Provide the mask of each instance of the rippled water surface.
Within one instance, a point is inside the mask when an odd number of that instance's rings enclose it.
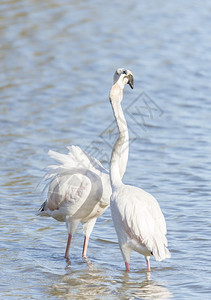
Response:
[[[1,163],[0,176],[1,191],[0,220],[0,299],[189,299],[209,299],[211,292],[210,238],[211,232],[210,220],[211,122],[211,17],[211,3],[207,1],[170,1],[164,0],[152,1],[102,1],[40,0],[1,0],[0,5],[0,113],[0,159]],[[72,242],[69,262],[63,258],[67,236],[65,225],[50,218],[37,217],[36,213],[46,196],[41,194],[42,186],[37,186],[44,174],[46,166],[52,163],[47,154],[49,148],[66,154],[66,146],[73,144],[78,145],[108,166],[112,146],[116,137],[108,95],[116,67],[126,67],[134,73],[135,87],[133,91],[126,86],[123,107],[127,118],[130,135],[130,156],[124,182],[140,186],[154,195],[158,200],[166,218],[171,259],[161,262],[151,261],[152,273],[146,272],[145,260],[140,254],[133,253],[131,259],[131,272],[126,274],[113,227],[109,208],[98,220],[90,239],[87,262],[81,258],[83,239],[82,227],[78,228]]]

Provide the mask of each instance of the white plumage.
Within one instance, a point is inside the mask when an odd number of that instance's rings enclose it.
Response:
[[[103,167],[99,161],[82,151],[79,147],[71,146],[69,148],[69,154],[62,154],[53,151],[49,151],[49,155],[58,162],[61,164],[57,165],[51,165],[44,179],[49,181],[46,186],[48,189],[47,199],[41,207],[39,215],[44,216],[50,216],[56,219],[56,220],[65,222],[69,233],[65,256],[68,257],[70,243],[73,235],[79,223],[82,222],[85,238],[82,256],[86,256],[88,244],[88,240],[97,219],[106,210],[110,203],[109,199],[111,192],[108,171]]]
[[[45,189],[48,188],[47,200],[41,206],[39,214],[41,216],[50,216],[56,219],[56,220],[66,222],[68,233],[68,238],[65,255],[66,259],[68,257],[69,249],[72,237],[79,223],[82,223],[85,237],[82,256],[86,257],[89,237],[92,231],[98,217],[103,214],[110,204],[111,188],[109,176],[109,172],[104,168],[100,162],[86,153],[76,146],[68,147],[69,153],[67,154],[62,154],[50,150],[48,154],[59,164],[49,166],[48,171],[44,178],[47,182]],[[125,171],[128,157],[128,152],[127,149],[119,159],[119,165],[121,176],[122,177]],[[114,75],[114,84],[118,79],[122,72]],[[124,140],[126,146],[129,140]]]
[[[111,202],[111,209],[113,222],[116,230],[121,251],[125,262],[126,270],[129,271],[130,255],[131,250],[134,250],[144,255],[147,262],[147,267],[150,272],[150,267],[149,258],[153,255],[157,261],[170,257],[170,254],[167,248],[166,229],[166,225],[165,220],[159,205],[155,198],[150,194],[139,188],[132,186],[123,184],[120,176],[118,160],[121,154],[121,150],[124,146],[125,135],[128,135],[128,129],[121,106],[121,102],[123,97],[123,89],[126,83],[129,83],[133,88],[133,75],[129,70],[125,70],[111,89],[110,96],[110,100],[119,132],[119,136],[113,149],[110,164],[110,177],[112,189]]]
[[[93,215],[95,215],[99,208],[105,209],[109,206],[108,196],[111,191],[109,182],[108,171],[95,158],[91,157],[76,146],[70,146],[68,154],[62,154],[50,150],[48,154],[61,165],[54,165],[48,166],[49,170],[43,180],[50,180],[46,187],[49,186],[47,198],[47,201],[44,202],[45,210],[41,211],[39,215],[49,215],[60,221],[66,221],[66,216],[71,217],[77,222],[80,219],[84,219],[87,215],[91,216],[91,212],[95,207]],[[83,209],[80,208],[84,205]]]

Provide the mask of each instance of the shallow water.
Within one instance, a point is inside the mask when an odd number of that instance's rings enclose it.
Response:
[[[0,172],[1,196],[0,223],[1,240],[0,257],[0,299],[113,299],[188,299],[209,298],[211,290],[210,238],[211,231],[210,220],[211,123],[210,118],[211,100],[210,74],[211,64],[210,16],[211,6],[209,1],[198,2],[194,1],[111,1],[104,4],[99,1],[70,1],[12,0],[0,2],[0,41],[0,108],[1,112],[0,151],[1,168]],[[69,262],[63,258],[67,236],[65,225],[49,218],[36,217],[36,212],[46,197],[40,194],[42,186],[37,186],[44,174],[44,168],[52,162],[47,155],[49,149],[66,153],[65,147],[72,144],[78,145],[102,161],[107,167],[116,134],[108,96],[113,74],[117,67],[125,67],[133,71],[135,79],[135,87],[133,91],[126,87],[123,105],[130,133],[130,156],[124,182],[140,186],[154,195],[159,202],[167,221],[169,248],[173,257],[162,262],[151,261],[152,273],[146,272],[145,259],[135,252],[131,257],[131,271],[128,275],[124,270],[124,265],[118,246],[109,208],[98,220],[90,239],[87,262],[81,258],[83,235],[80,226],[73,238]]]

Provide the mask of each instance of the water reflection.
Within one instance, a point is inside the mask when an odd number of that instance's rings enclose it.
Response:
[[[105,274],[105,270],[100,270],[92,265],[88,264],[86,269],[82,268],[81,270],[75,270],[71,269],[69,264],[68,267],[70,269],[65,275],[60,277],[60,282],[54,284],[51,288],[50,294],[53,296],[58,296],[67,299],[67,298],[72,299],[94,299],[98,295],[108,295],[112,292],[110,287],[111,277]]]
[[[122,283],[118,289],[118,293],[121,295],[126,295],[129,297],[126,299],[168,299],[172,297],[172,293],[168,290],[167,286],[167,282],[157,282],[152,280],[151,277],[152,276],[151,272],[145,271],[141,271],[139,272],[130,274],[125,272],[122,276],[120,276],[118,280]]]
[[[134,272],[136,273],[130,272],[130,273],[123,271],[120,274],[103,267],[102,269],[97,265],[87,260],[85,260],[78,265],[77,269],[72,269],[70,261],[67,261],[66,274],[60,277],[58,282],[53,284],[50,289],[50,295],[59,297],[66,299],[97,299],[103,296],[108,299],[160,299],[169,299],[172,297],[172,293],[167,289],[167,282],[156,282],[151,279],[151,272],[144,271]]]

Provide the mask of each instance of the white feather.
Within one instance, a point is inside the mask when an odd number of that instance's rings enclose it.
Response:
[[[66,217],[68,216],[70,222],[70,216],[74,219],[79,219],[83,222],[88,222],[91,218],[96,218],[105,211],[105,210],[110,204],[109,198],[111,191],[108,172],[99,161],[85,153],[78,146],[70,146],[68,154],[63,154],[50,150],[48,154],[60,164],[56,165],[52,165],[48,167],[48,170],[44,178],[46,185],[44,189],[48,188],[48,194],[44,209],[38,213],[42,216],[51,216],[60,221],[66,221]]]
[[[47,200],[42,205],[40,209],[39,215],[44,216],[50,216],[59,221],[66,221],[66,225],[69,233],[65,256],[67,258],[71,239],[80,221],[83,226],[85,238],[83,253],[85,257],[88,243],[87,239],[90,235],[95,224],[97,218],[104,213],[104,212],[110,204],[111,186],[110,184],[109,173],[97,159],[93,158],[76,146],[70,146],[68,154],[63,154],[50,150],[48,154],[52,158],[58,163],[49,166],[43,181],[46,183],[44,190],[48,188]],[[119,160],[121,176],[123,176],[126,168],[128,152],[126,151]],[[116,82],[123,72],[123,70],[114,76],[114,82]]]
[[[119,154],[124,147],[125,136],[128,136],[128,130],[126,121],[121,107],[121,103],[123,96],[123,90],[125,85],[131,80],[131,87],[133,87],[133,75],[129,70],[125,70],[124,74],[121,75],[110,91],[110,100],[119,132],[119,136],[113,148],[110,165],[110,177],[112,189],[111,204],[111,210],[113,222],[116,230],[120,247],[127,270],[129,271],[130,253],[132,249],[144,255],[146,259],[148,271],[150,270],[149,257],[153,255],[156,260],[161,260],[171,256],[167,248],[166,229],[165,220],[158,203],[152,195],[136,187],[122,184],[118,161]]]

